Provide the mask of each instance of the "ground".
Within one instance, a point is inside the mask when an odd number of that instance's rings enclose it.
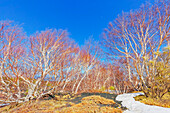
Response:
[[[0,113],[7,113],[5,112],[14,113],[55,113],[122,113],[122,109],[117,107],[120,107],[120,104],[115,102],[114,100],[116,96],[117,95],[111,94],[87,93],[83,93],[80,95],[76,95],[66,94],[64,95],[58,94],[53,97],[51,96],[47,96],[40,100],[35,100],[28,102],[20,104],[15,104],[7,106],[4,107],[0,109]]]

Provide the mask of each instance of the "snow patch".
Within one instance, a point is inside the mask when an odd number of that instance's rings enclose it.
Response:
[[[129,93],[125,94],[122,94],[117,96],[116,99],[118,101],[122,101],[122,103],[121,103],[123,107],[125,107],[129,110],[124,111],[124,113],[170,113],[170,108],[166,108],[157,106],[147,105],[138,101],[134,101],[136,100],[132,97],[135,97],[139,95],[145,95],[142,93]]]

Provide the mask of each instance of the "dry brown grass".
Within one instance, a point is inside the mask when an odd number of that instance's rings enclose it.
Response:
[[[47,100],[46,100],[42,100],[44,101],[34,101],[21,104],[16,105],[15,103],[15,105],[7,106],[1,109],[0,108],[0,113],[2,112],[7,113],[5,112],[14,113],[54,113],[54,111],[62,108],[72,104],[73,106],[73,103],[64,101]]]
[[[115,102],[113,100],[107,99],[103,97],[95,95],[91,96],[85,97],[81,100],[86,101],[92,101],[98,104],[115,104]]]
[[[136,101],[139,101],[146,104],[151,105],[159,106],[163,107],[170,108],[170,93],[166,93],[168,94],[165,94],[161,100],[159,99],[149,98],[151,97],[147,98],[144,96],[140,96],[134,97]]]
[[[109,107],[100,107],[96,105],[97,106],[93,106],[87,105],[89,106],[85,105],[87,106],[78,106],[80,107],[74,106],[67,108],[61,109],[63,110],[58,112],[60,113],[122,113],[122,110],[120,109]]]
[[[82,103],[76,104],[75,104],[71,102],[63,101],[49,100],[45,100],[33,101],[21,104],[15,105],[17,104],[14,104],[9,106],[3,107],[1,110],[0,108],[0,113],[7,113],[5,112],[12,113],[122,113],[122,110],[117,108],[114,108],[110,106],[100,106],[101,104],[104,105],[112,105],[116,103],[112,100],[107,99],[99,96],[94,96],[96,95],[92,96],[84,97],[81,102]]]
[[[113,100],[107,99],[106,98],[94,95],[92,96],[84,97],[82,100],[82,102],[78,104],[74,105],[70,107],[65,108],[60,111],[60,113],[122,113],[122,110],[117,108],[109,107],[111,106],[105,106],[101,107],[97,104],[110,105],[112,105],[116,103]]]

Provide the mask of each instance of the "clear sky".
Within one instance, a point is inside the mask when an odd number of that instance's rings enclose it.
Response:
[[[67,29],[70,34],[70,37],[76,41],[79,45],[83,44],[85,40],[92,36],[95,40],[98,40],[100,35],[103,31],[103,29],[107,27],[108,23],[116,18],[117,15],[122,13],[122,11],[128,12],[132,9],[136,9],[140,7],[141,4],[145,3],[146,0],[0,0],[0,16],[1,20],[12,20],[16,23],[23,24],[24,31],[27,32],[27,35],[33,34],[37,31],[45,30],[46,28]]]

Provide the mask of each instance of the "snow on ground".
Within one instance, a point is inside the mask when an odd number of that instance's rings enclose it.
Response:
[[[143,95],[143,93],[128,93],[126,94],[122,94],[117,96],[116,99],[118,101],[122,101],[121,105],[125,107],[129,110],[124,111],[124,113],[170,113],[170,108],[166,108],[157,106],[147,105],[138,101],[135,101],[135,99],[133,97],[140,95]]]

